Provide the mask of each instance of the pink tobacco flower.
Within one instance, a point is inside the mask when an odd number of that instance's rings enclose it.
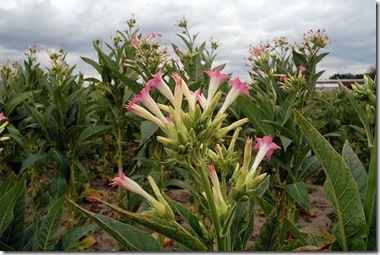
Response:
[[[162,121],[147,110],[144,108],[138,105],[132,100],[133,101],[130,101],[128,105],[125,106],[125,108],[138,116],[139,116],[145,119],[153,122],[161,128],[164,129],[165,127],[165,123],[168,121],[162,122]]]
[[[122,169],[119,169],[119,176],[112,179],[112,180],[109,185],[117,185],[122,187],[130,191],[140,195],[142,196],[149,201],[156,200],[149,194],[137,183],[123,174]]]
[[[232,86],[228,94],[227,95],[225,100],[221,108],[220,113],[223,114],[230,105],[235,101],[238,96],[242,94],[247,94],[245,95],[250,96],[248,91],[247,86],[245,82],[241,82],[239,78],[237,78],[232,81],[229,81],[229,84]]]
[[[257,168],[266,155],[268,159],[270,159],[272,155],[274,150],[281,149],[281,147],[280,147],[273,142],[272,141],[272,137],[273,136],[269,135],[262,138],[255,138],[255,139],[257,143],[252,149],[259,150],[254,162],[251,168],[250,172],[252,172],[251,176],[252,175],[254,174]]]
[[[165,210],[165,206],[152,196],[149,194],[137,183],[123,174],[122,169],[119,169],[119,176],[112,179],[112,180],[109,185],[117,185],[122,187],[145,198],[151,206],[155,208],[159,215],[165,215],[166,211]]]
[[[286,74],[281,74],[279,78],[280,82],[284,81],[286,78],[287,77]]]
[[[164,123],[166,122],[166,118],[165,117],[162,113],[157,104],[150,95],[149,93],[151,86],[150,87],[149,85],[142,89],[142,90],[140,94],[135,95],[131,102],[132,104],[135,103],[140,102],[152,113],[157,117]]]
[[[0,116],[0,121],[3,120],[7,120],[8,118],[6,116],[5,117],[1,111]]]
[[[210,76],[210,81],[208,91],[207,100],[207,104],[211,104],[210,103],[221,83],[224,79],[230,78],[230,76],[225,74],[221,74],[219,68],[216,68],[215,71],[203,71]]]
[[[149,81],[148,80],[147,87],[148,85],[156,87],[174,106],[174,97],[172,92],[169,87],[162,78],[162,69],[160,69],[158,73],[152,76],[154,77]]]
[[[303,66],[299,66],[300,73],[302,73],[306,71],[306,68]]]

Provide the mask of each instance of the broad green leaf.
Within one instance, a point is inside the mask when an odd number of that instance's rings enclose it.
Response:
[[[143,144],[147,142],[158,129],[159,127],[154,123],[150,121],[143,121],[142,120],[140,129],[141,131],[141,139],[140,144]]]
[[[244,250],[246,242],[244,232],[248,227],[253,230],[254,216],[254,209],[253,211],[254,204],[254,200],[251,198],[250,200],[242,202],[236,207],[235,214],[230,230],[230,233],[232,244],[231,244],[233,252],[234,251]],[[248,231],[251,236],[252,232]]]
[[[6,251],[4,252],[9,251],[15,251],[15,249],[10,246],[9,246],[4,243],[0,241],[0,251]]]
[[[47,215],[43,217],[41,224],[39,228],[36,242],[36,250],[41,251],[50,251],[54,250],[54,247],[58,241],[59,230],[59,226],[62,215],[64,202],[65,200],[65,196],[62,196],[53,203],[49,210]]]
[[[278,241],[276,242],[283,245],[286,240],[289,233],[291,233],[294,238],[299,241],[299,245],[306,246],[308,243],[303,235],[299,230],[288,218],[284,216],[283,219],[282,228],[279,235],[270,232],[266,233],[269,228],[276,228],[273,224],[277,221],[272,217],[278,217],[276,210],[281,210],[278,205],[280,204],[278,199],[275,206],[271,205],[260,196],[254,195],[253,197],[257,204],[259,204],[261,208],[264,212],[267,217],[267,221],[272,221],[272,226],[269,222],[266,230],[260,230],[259,234],[263,235],[263,238],[268,238],[268,235],[272,235],[273,238],[277,237]],[[265,244],[257,244],[263,248],[263,245],[269,245],[270,241]],[[280,192],[280,194],[280,199],[282,196]],[[279,227],[281,225],[278,225],[277,228]]]
[[[364,207],[364,203],[367,190],[367,180],[368,178],[367,173],[363,165],[358,157],[350,146],[349,142],[346,139],[344,146],[343,145],[342,156],[344,161],[350,169],[353,177],[358,187],[360,195],[360,199]]]
[[[72,230],[64,234],[57,245],[56,244],[55,250],[61,251],[65,251],[70,250],[70,246],[79,240],[84,236],[90,231],[96,229],[96,225],[94,224],[86,224],[88,225],[84,225],[77,227],[76,227]]]
[[[108,130],[112,128],[112,126],[106,125],[99,125],[97,126],[92,126],[88,127],[81,132],[76,142],[74,147],[76,148],[78,145],[82,143],[90,140],[95,138]]]
[[[310,210],[310,206],[308,196],[308,192],[306,187],[306,183],[302,182],[296,182],[298,183],[287,184],[285,187],[286,193],[291,196],[294,200],[296,202],[301,206],[308,211]]]
[[[57,87],[54,91],[53,93],[53,97],[56,108],[60,116],[60,120],[63,121],[65,120],[66,116],[67,107],[66,98],[63,98],[63,95],[61,87]]]
[[[278,250],[281,245],[281,241],[279,235],[283,230],[282,228],[283,224],[283,218],[285,217],[283,213],[284,200],[285,196],[280,192],[280,196],[276,203],[271,212],[266,219],[258,235],[253,247],[253,251],[274,251]]]
[[[49,155],[46,153],[40,153],[36,154],[33,154],[31,155],[23,161],[20,171],[21,174],[24,170],[25,170],[32,166],[34,164],[40,162],[45,162],[46,164],[46,160]]]
[[[8,115],[12,113],[15,108],[21,103],[25,101],[26,101],[26,99],[33,97],[34,94],[37,93],[41,92],[40,90],[36,90],[34,91],[27,91],[20,94],[13,98],[12,99],[6,106],[7,111]]]
[[[25,215],[26,203],[26,189],[23,189],[23,191],[21,195],[16,203],[14,207],[14,217],[11,223],[8,227],[4,234],[1,237],[1,241],[2,241],[7,245],[11,247],[16,250],[21,250],[23,246],[24,242]]]
[[[178,213],[184,218],[187,223],[191,228],[195,234],[197,234],[201,239],[207,239],[207,235],[209,235],[208,233],[204,233],[205,229],[201,227],[201,222],[192,212],[182,205],[181,204],[174,201],[171,201],[171,202],[175,207]]]
[[[14,176],[12,175],[8,175],[8,176],[2,183],[1,181],[0,188],[0,197],[2,197],[10,188],[14,186]]]
[[[298,180],[301,181],[306,181],[306,179],[320,167],[320,164],[318,158],[314,155],[311,156],[306,158],[305,158],[301,165],[299,172]]]
[[[21,196],[26,188],[26,184],[25,182],[26,178],[24,174],[19,181],[10,189],[2,196],[0,198],[0,235],[1,237],[14,218],[14,207],[18,200]]]
[[[156,217],[145,216],[137,213],[133,213],[112,205],[102,200],[97,198],[93,198],[93,199],[102,203],[128,219],[168,237],[194,251],[207,250],[207,248],[200,240],[193,236],[187,231],[178,224],[176,222],[170,221]],[[80,206],[73,203],[78,207]]]
[[[86,210],[76,205],[83,213],[95,223],[109,234],[116,240],[118,241],[121,246],[128,250],[135,251],[158,251],[162,250],[162,249],[154,238],[144,231],[134,227],[100,214],[96,214]]]
[[[295,109],[295,115],[296,121],[302,132],[306,137],[312,149],[318,158],[324,170],[326,177],[326,181],[324,187],[325,191],[335,210],[337,217],[336,225],[333,227],[332,232],[336,237],[339,245],[333,245],[332,248],[346,251],[365,250],[365,245],[363,239],[366,235],[367,228],[363,208],[360,200],[360,196],[358,188],[349,168],[344,162],[342,158],[322,135]]]
[[[55,171],[55,173],[53,175],[50,186],[51,192],[53,196],[55,196],[59,197],[65,194],[66,192],[66,179],[63,174],[58,171]]]
[[[266,115],[264,111],[260,108],[258,108],[257,104],[256,104],[247,97],[240,97],[237,101],[238,108],[239,108],[246,117],[248,117],[253,126],[256,130],[264,135],[266,135],[272,133],[273,127],[269,124],[262,121],[264,120],[269,120]]]

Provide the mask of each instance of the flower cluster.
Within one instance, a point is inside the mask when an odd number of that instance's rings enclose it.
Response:
[[[323,48],[327,47],[327,45],[331,44],[328,37],[325,33],[325,29],[319,29],[316,31],[310,30],[306,33],[304,34],[303,41],[301,44],[296,44],[295,47],[302,53],[306,55],[311,55],[316,54],[316,52]]]
[[[133,67],[137,68],[138,66],[143,65],[150,67],[151,63],[161,63],[166,64],[168,60],[168,55],[166,47],[162,47],[163,45],[158,41],[162,34],[151,33],[141,39],[141,35],[137,36],[138,35],[133,35],[131,39],[130,45],[136,52],[137,59],[125,59],[123,66],[126,67]]]
[[[210,76],[207,97],[201,92],[201,88],[195,91],[190,91],[185,81],[175,72],[171,75],[176,84],[173,94],[167,84],[163,79],[161,70],[148,82],[143,90],[130,101],[126,108],[130,111],[141,117],[151,121],[158,125],[165,133],[167,137],[157,136],[158,141],[164,144],[171,156],[184,155],[191,153],[193,147],[205,146],[207,147],[216,143],[222,139],[229,131],[233,130],[247,122],[248,119],[239,120],[226,127],[221,128],[223,120],[228,116],[225,112],[229,106],[233,103],[240,94],[245,94],[250,96],[245,82],[241,82],[239,78],[229,81],[231,88],[224,102],[214,118],[213,115],[214,110],[222,94],[218,89],[224,80],[231,77],[225,74],[221,74],[219,68],[214,71],[204,71]],[[156,103],[149,93],[153,87],[159,90],[169,101],[171,105],[165,105]],[[143,107],[136,103],[142,103]]]
[[[166,136],[157,136],[157,140],[164,145],[167,153],[173,161],[179,163],[194,173],[195,169],[205,168],[205,162],[208,152],[216,158],[222,154],[222,148],[219,144],[223,141],[224,136],[229,132],[237,129],[242,125],[248,122],[247,118],[239,120],[223,128],[222,123],[227,117],[226,111],[241,93],[250,96],[246,84],[238,78],[228,81],[231,87],[219,110],[214,111],[222,95],[219,89],[222,83],[231,77],[226,74],[222,74],[218,68],[213,71],[205,71],[210,79],[206,95],[202,93],[201,88],[195,91],[191,91],[186,83],[178,73],[172,73],[171,77],[175,83],[174,93],[163,78],[162,69],[148,81],[142,91],[131,100],[125,108],[138,116],[153,122],[164,132]],[[171,217],[172,213],[169,209],[165,200],[152,180],[149,180],[157,198],[155,199],[144,191],[138,185],[122,174],[121,169],[118,177],[112,180],[111,184],[120,185],[129,190],[138,193],[148,201],[160,217]],[[208,167],[216,205],[219,209],[220,216],[227,212],[228,207],[221,192],[218,178],[214,167],[211,163]],[[153,89],[157,89],[168,101],[168,105],[155,102],[150,93]],[[235,132],[233,141],[230,146],[229,153],[233,150],[233,145],[239,132]],[[215,146],[216,153],[210,149]],[[232,153],[228,158],[234,158]],[[230,165],[236,160],[230,160]],[[200,174],[195,172],[195,176]]]
[[[254,192],[257,187],[264,179],[267,175],[267,173],[260,174],[260,170],[258,170],[258,167],[262,161],[266,157],[270,159],[274,151],[281,148],[272,141],[272,137],[273,136],[269,135],[262,138],[256,138],[256,145],[252,147],[252,139],[250,138],[247,139],[244,152],[244,157],[243,164],[240,169],[238,164],[235,170],[230,181],[232,185],[231,194],[232,199],[236,201],[245,196],[248,196]],[[249,167],[251,160],[252,149],[259,150],[252,165]]]

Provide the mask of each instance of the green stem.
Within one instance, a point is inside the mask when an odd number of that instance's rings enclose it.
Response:
[[[367,224],[367,242],[368,240],[368,235],[371,224],[373,209],[375,203],[376,187],[376,182],[377,178],[376,177],[377,173],[376,168],[376,142],[374,142],[372,144],[370,161],[368,177],[367,186],[367,192],[365,200],[364,209],[365,216]],[[376,141],[376,135],[375,133],[374,140],[375,141]]]
[[[206,170],[205,164],[199,164],[199,172],[201,177],[201,181],[205,192],[211,216],[215,231],[216,238],[216,242],[218,249],[218,251],[224,251],[226,250],[225,243],[225,238],[222,237],[222,229],[220,221],[218,216],[216,207],[212,193],[212,191],[209,180]]]

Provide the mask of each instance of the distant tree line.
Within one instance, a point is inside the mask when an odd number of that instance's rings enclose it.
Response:
[[[349,73],[339,74],[335,74],[329,77],[329,79],[362,79],[363,77],[363,75],[367,75],[374,79],[376,75],[376,65],[371,65],[365,74],[355,74]]]

